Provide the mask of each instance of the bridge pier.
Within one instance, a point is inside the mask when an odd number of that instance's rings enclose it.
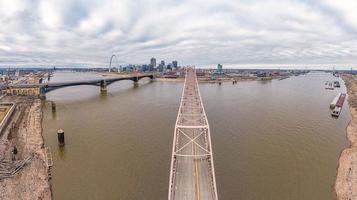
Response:
[[[52,112],[54,112],[52,113],[56,112],[56,105],[54,101],[51,101]]]
[[[133,77],[134,84],[133,82],[134,88],[135,88],[139,86],[139,81],[138,83],[139,79],[138,77]]]
[[[64,131],[61,129],[60,128],[57,132],[57,134],[59,146],[64,146],[65,144],[65,140]]]
[[[39,95],[40,99],[46,99],[46,94],[45,96],[46,89],[44,87],[40,87],[40,91]]]
[[[102,80],[100,84],[100,90],[102,93],[106,93],[107,91],[107,85],[105,80]]]

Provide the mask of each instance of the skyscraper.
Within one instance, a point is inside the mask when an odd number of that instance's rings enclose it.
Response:
[[[222,74],[223,72],[223,66],[220,64],[218,64],[217,67],[217,72],[218,74]]]
[[[151,58],[150,61],[151,66],[155,68],[156,66],[156,58]]]
[[[172,64],[174,68],[177,68],[178,66],[178,62],[176,61],[172,61]]]

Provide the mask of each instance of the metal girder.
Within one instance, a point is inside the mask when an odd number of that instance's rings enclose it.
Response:
[[[169,200],[180,199],[193,199],[197,200],[201,199],[216,200],[218,199],[215,176],[210,130],[199,89],[195,69],[191,67],[186,69],[186,76],[179,109],[176,121],[174,133],[170,174],[169,191],[168,198]]]

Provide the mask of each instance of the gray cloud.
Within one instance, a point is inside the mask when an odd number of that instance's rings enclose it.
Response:
[[[334,64],[344,66],[350,66],[357,62],[357,48],[355,44],[357,40],[357,4],[352,0],[341,1],[327,0],[308,1],[304,0],[252,0],[231,1],[211,0],[134,0],[103,0],[27,0],[5,0],[0,2],[0,66],[66,65],[106,67],[111,54],[116,54],[120,60],[126,63],[147,63],[151,57],[167,60],[178,60],[184,64],[204,65],[218,63],[249,65],[281,65]]]

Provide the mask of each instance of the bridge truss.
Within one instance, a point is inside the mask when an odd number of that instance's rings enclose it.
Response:
[[[182,96],[175,127],[172,151],[168,200],[176,200],[174,199],[182,200],[198,200],[202,199],[207,200],[216,200],[218,199],[215,175],[211,141],[210,130],[206,115],[200,94],[195,69],[189,67],[186,71],[186,76]]]

